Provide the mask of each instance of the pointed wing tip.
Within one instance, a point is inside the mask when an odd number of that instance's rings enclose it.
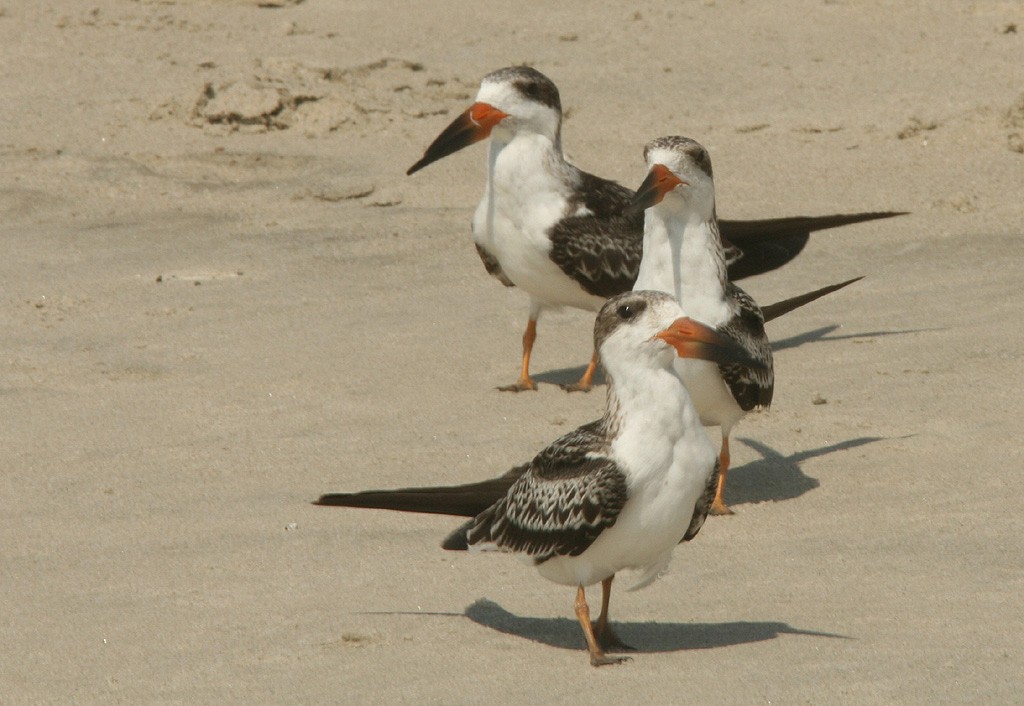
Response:
[[[340,506],[346,504],[342,501],[349,496],[346,494],[324,494],[317,499],[311,502],[312,505],[317,506]]]
[[[826,223],[817,224],[811,227],[812,232],[850,225],[869,222],[877,220],[883,220],[906,215],[910,215],[911,211],[870,211],[850,214],[837,214],[834,222],[830,224]]]
[[[862,275],[852,279],[825,287],[778,302],[761,307],[762,316],[765,323],[773,320],[783,315],[854,283],[864,279],[867,275]]]
[[[406,171],[406,175],[410,176],[419,171],[430,163],[425,156],[419,160],[415,163]]]
[[[891,218],[906,215],[910,215],[911,211],[868,211],[864,212],[843,214],[837,214],[833,217],[839,219],[847,219],[849,224],[853,224],[861,222]]]
[[[823,289],[830,289],[829,293],[833,292],[865,279],[866,275],[862,275],[836,284],[831,286]]]
[[[849,214],[837,214],[837,216],[851,218],[866,220],[870,220],[883,219],[906,215],[910,215],[911,211],[869,211]]]

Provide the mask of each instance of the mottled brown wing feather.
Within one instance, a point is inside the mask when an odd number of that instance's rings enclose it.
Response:
[[[557,555],[577,556],[586,550],[604,529],[613,525],[628,496],[625,474],[605,453],[606,436],[600,432],[600,422],[595,422],[564,436],[535,457],[529,468],[512,486],[504,497],[473,520],[466,534],[468,545],[492,544],[504,550],[525,553],[540,562]]]
[[[764,322],[760,309],[751,297],[736,285],[729,283],[726,289],[726,297],[733,304],[734,314],[731,320],[717,330],[737,341],[753,358],[762,362],[766,368],[759,369],[737,364],[721,364],[718,369],[740,407],[746,411],[769,406],[772,400],[774,385],[773,359],[770,343],[764,329]]]

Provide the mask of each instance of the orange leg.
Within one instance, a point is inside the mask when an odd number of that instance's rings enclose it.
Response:
[[[629,650],[631,651],[635,649],[622,641],[614,632],[608,622],[608,613],[612,583],[614,579],[614,575],[602,581],[602,608],[595,629],[595,633],[604,648],[614,651],[619,650]]]
[[[714,515],[730,515],[735,513],[724,503],[724,490],[726,482],[726,477],[730,462],[729,443],[729,438],[727,434],[723,433],[722,443],[719,461],[720,465],[720,474],[718,480],[715,496],[710,509],[710,513]]]
[[[532,349],[536,338],[536,329],[537,319],[532,316],[528,321],[527,327],[523,335],[523,349],[521,373],[519,378],[516,383],[509,385],[499,387],[498,390],[516,392],[530,390],[537,390],[536,385],[529,375],[529,366]]]
[[[596,639],[590,618],[589,606],[586,601],[584,586],[579,586],[574,606],[576,615],[586,638],[592,666],[600,666],[621,663],[628,660],[628,657],[609,657],[604,652]]]
[[[562,386],[565,391],[570,392],[582,391],[583,392],[589,392],[592,387],[592,380],[596,370],[599,360],[598,352],[595,350],[586,370],[579,380],[575,383]]]

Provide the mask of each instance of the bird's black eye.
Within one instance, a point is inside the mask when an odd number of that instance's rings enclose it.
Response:
[[[548,107],[560,112],[561,108],[557,88],[548,81],[530,74],[515,81],[514,86],[520,95],[532,101]]]
[[[616,314],[621,320],[628,321],[635,318],[644,311],[647,305],[645,301],[641,298],[631,297],[630,301],[620,304],[616,310]]]
[[[699,168],[707,175],[711,177],[712,171],[710,157],[706,150],[700,147],[694,154],[694,159]]]

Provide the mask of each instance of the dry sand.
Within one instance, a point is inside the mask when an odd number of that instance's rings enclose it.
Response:
[[[9,703],[864,703],[1021,703],[1024,609],[1021,428],[1024,313],[1024,5],[1012,1],[722,0],[647,3],[327,2],[44,0],[0,5],[0,90],[8,116],[0,125],[1,326],[0,702]],[[565,147],[580,166],[635,187],[643,177],[642,143],[661,134],[689,134],[712,150],[721,215],[735,219],[899,208],[913,214],[816,235],[795,263],[744,284],[762,303],[863,273],[867,280],[769,326],[777,348],[775,406],[738,427],[728,497],[738,514],[710,522],[651,589],[615,595],[612,618],[639,653],[625,667],[591,669],[571,609],[573,595],[506,557],[444,554],[437,545],[454,520],[309,506],[320,492],[477,480],[503,471],[602,409],[604,392],[568,396],[551,384],[519,397],[493,391],[515,377],[526,300],[487,277],[470,243],[469,217],[483,187],[484,147],[471,148],[407,179],[403,172],[472,96],[483,73],[526,61],[556,80],[566,108]],[[542,318],[534,368],[545,383],[573,379],[589,356],[590,317],[572,310]]]

